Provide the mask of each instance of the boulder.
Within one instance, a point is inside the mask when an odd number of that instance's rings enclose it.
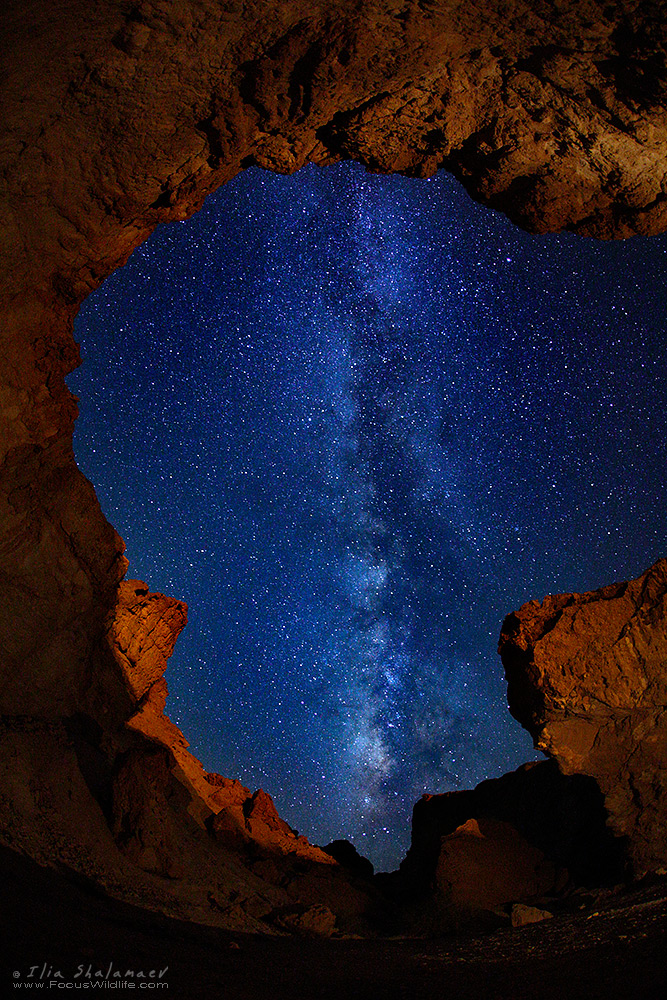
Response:
[[[481,782],[475,789],[423,796],[413,809],[411,846],[399,870],[404,881],[416,891],[426,891],[432,882],[443,836],[448,836],[468,820],[488,821],[497,820],[510,825],[530,844],[543,853],[559,874],[557,884],[593,885],[614,884],[623,878],[626,865],[625,841],[614,836],[606,824],[607,815],[602,794],[593,779],[582,775],[566,776],[561,773],[555,760],[542,760],[528,763],[502,777]]]
[[[338,839],[323,847],[323,850],[332,857],[342,866],[357,875],[368,878],[372,877],[374,873],[374,867],[370,860],[360,855],[354,846],[350,841],[343,839]]]
[[[556,881],[556,870],[542,852],[528,843],[510,824],[491,819],[470,819],[442,839],[435,872],[435,886],[441,901],[461,910],[493,910],[508,902],[539,897],[553,889]]]
[[[329,908],[321,904],[309,905],[295,904],[276,910],[269,918],[274,925],[280,929],[301,937],[316,938],[329,938],[335,929],[336,918]]]
[[[511,925],[516,928],[549,919],[554,916],[550,911],[520,903],[516,903],[511,908]]]

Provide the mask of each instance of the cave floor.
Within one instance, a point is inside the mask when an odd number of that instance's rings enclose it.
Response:
[[[365,997],[387,1000],[483,997],[487,1000],[538,1000],[664,998],[667,994],[667,879],[648,880],[614,893],[584,896],[573,902],[572,912],[519,929],[508,928],[483,937],[436,939],[332,939],[327,941],[240,935],[168,918],[112,900],[83,883],[79,885],[8,850],[0,848],[0,895],[2,911],[2,982],[26,982],[32,966],[35,986],[45,964],[70,979],[81,966],[80,983],[91,970],[162,970],[168,996],[186,1000],[209,997],[236,1000],[358,1000]],[[44,988],[48,988],[48,973],[43,973]]]

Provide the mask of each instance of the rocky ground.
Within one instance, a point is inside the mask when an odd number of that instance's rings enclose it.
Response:
[[[667,984],[667,877],[659,876],[626,886],[594,892],[579,891],[561,900],[551,919],[517,928],[508,921],[494,933],[472,937],[363,939],[333,937],[328,940],[274,936],[241,935],[170,919],[111,900],[89,883],[76,884],[5,849],[0,856],[3,925],[1,981],[26,982],[33,966],[33,981],[38,981],[45,963],[44,984],[58,969],[66,980],[83,966],[82,982],[87,971],[128,970],[163,971],[172,998],[222,997],[237,1000],[336,1000],[364,998],[486,998],[500,1000],[539,1000],[663,998]]]

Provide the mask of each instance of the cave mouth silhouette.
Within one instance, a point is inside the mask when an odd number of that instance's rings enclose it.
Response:
[[[574,506],[581,480],[600,475],[600,468],[584,459],[577,475],[568,480],[567,465],[575,454],[581,456],[590,429],[583,412],[592,404],[577,387],[584,363],[590,366],[590,322],[578,316],[584,290],[597,303],[607,296],[604,284],[592,295],[588,282],[598,269],[618,270],[620,261],[630,273],[642,255],[638,244],[633,248],[607,245],[607,263],[600,245],[586,257],[581,239],[571,236],[537,238],[521,233],[496,214],[473,204],[446,174],[422,182],[398,177],[371,177],[349,163],[323,172],[312,167],[288,179],[255,171],[246,172],[211,198],[197,216],[182,226],[162,227],[134,256],[125,269],[118,271],[85,303],[75,329],[77,339],[83,337],[86,362],[92,366],[93,379],[84,385],[86,365],[69,380],[82,399],[83,416],[79,418],[78,452],[82,466],[97,487],[105,512],[129,543],[130,575],[145,578],[151,587],[188,601],[192,625],[180,638],[174,655],[179,667],[168,670],[171,693],[166,711],[182,726],[208,768],[268,789],[277,799],[282,813],[311,838],[323,843],[344,833],[383,867],[393,867],[405,853],[409,836],[409,810],[422,793],[470,787],[483,779],[498,775],[535,756],[529,741],[508,714],[494,645],[502,616],[524,601],[548,592],[591,588],[612,579],[634,575],[655,559],[659,527],[654,524],[638,546],[637,525],[626,518],[623,537],[616,544],[614,569],[609,569],[610,547],[600,543],[592,554],[590,522],[596,517],[594,502],[581,509],[581,524],[588,522],[589,533],[572,553],[572,562],[588,558],[587,573],[575,578],[573,568],[557,551],[554,568],[542,566],[529,584],[530,562],[545,564],[554,541],[547,539],[537,557],[531,547],[539,537],[536,515],[554,525]],[[285,615],[296,591],[315,590],[316,569],[331,560],[341,562],[341,553],[320,547],[305,577],[290,566],[292,593],[270,591],[269,568],[256,538],[267,544],[259,507],[267,500],[263,486],[249,505],[256,520],[246,515],[248,481],[252,492],[262,480],[277,488],[285,469],[276,477],[276,455],[298,450],[312,414],[329,409],[333,414],[321,419],[325,433],[310,439],[321,452],[328,445],[336,461],[347,461],[354,433],[366,464],[373,451],[373,440],[358,441],[362,408],[371,409],[379,399],[393,399],[385,408],[385,439],[375,439],[375,446],[391,443],[396,436],[391,425],[397,411],[399,430],[405,437],[422,414],[428,438],[420,453],[407,449],[399,455],[403,489],[435,494],[443,485],[425,467],[424,453],[444,476],[443,454],[454,464],[464,485],[448,483],[449,492],[461,489],[463,504],[444,506],[439,512],[444,520],[461,515],[461,507],[472,504],[472,495],[502,476],[513,425],[511,413],[521,395],[527,413],[518,426],[535,457],[541,433],[547,441],[537,476],[526,476],[519,490],[509,495],[515,511],[499,527],[482,529],[493,536],[496,548],[486,565],[466,539],[465,531],[481,529],[481,523],[465,523],[457,536],[451,529],[434,537],[443,546],[464,545],[470,579],[461,576],[460,585],[484,584],[493,594],[478,610],[486,617],[456,634],[456,643],[465,650],[453,668],[446,656],[440,663],[425,642],[428,622],[425,607],[412,659],[424,658],[410,677],[404,663],[395,670],[396,650],[391,650],[386,662],[374,661],[362,684],[350,688],[344,669],[375,628],[397,619],[405,631],[396,602],[386,607],[355,606],[354,585],[333,582],[327,592],[347,615],[343,624],[351,631],[335,650],[329,640],[314,650],[305,671],[307,682],[296,678],[304,650],[284,644],[283,657],[291,659],[287,685],[276,693],[270,644],[280,626],[280,607]],[[378,565],[387,565],[389,532],[385,524],[374,534],[358,523],[350,523],[348,509],[345,523],[338,525],[339,543],[357,545],[356,570],[366,574],[364,586],[376,587],[372,600],[378,600]],[[294,724],[288,716],[302,705],[302,718],[310,713],[338,711],[338,730],[333,727],[311,745],[311,767],[294,768],[293,762],[305,723]],[[449,353],[450,374],[456,372],[459,409],[446,405],[441,395],[425,393],[419,386],[419,366],[434,365],[423,353],[430,350],[443,366]],[[456,297],[471,300],[475,313],[483,318],[483,329],[475,330],[472,315],[461,308],[443,335],[444,316],[438,313],[416,313],[416,298],[446,298],[449,314]],[[391,678],[399,677],[403,700],[409,702],[418,687],[430,686],[427,708],[442,728],[423,734],[423,722],[396,701]],[[268,594],[269,616],[252,594],[232,553],[235,548],[251,554],[265,574],[255,583],[259,592]],[[425,576],[419,579],[431,587],[429,601],[444,613],[447,600],[458,618],[464,613],[456,588]],[[561,415],[552,403],[553,428],[543,417],[543,387],[556,368],[566,401]],[[229,538],[217,550],[205,525],[207,514],[219,507],[228,521],[240,516]],[[425,277],[425,257],[435,252],[434,217],[438,212],[438,238],[443,244],[443,226],[452,240],[448,261],[439,257],[440,275]],[[319,770],[322,784],[313,798],[323,799],[327,788],[345,786],[347,790],[332,810],[330,795],[324,808],[314,806],[312,795],[299,798],[302,787],[313,788],[313,769]],[[331,282],[332,261],[346,240],[355,246],[354,261],[346,260],[334,282],[334,293],[323,290],[322,272],[325,268]],[[371,379],[379,377],[378,361],[393,363],[393,381],[356,385],[350,361],[356,359]],[[487,471],[487,480],[463,481],[475,461],[475,449],[488,457],[496,450],[501,459]],[[566,414],[579,407],[578,422],[569,421],[572,440],[560,459],[552,453]],[[473,424],[490,423],[489,410],[500,397],[504,414],[487,440],[474,432]],[[633,278],[615,303],[607,302],[608,316],[617,308],[626,318],[623,330],[627,335]],[[529,363],[530,353],[517,346],[523,339],[531,350],[545,350],[547,364],[521,373],[522,362]],[[393,737],[396,721],[420,731],[409,750]],[[372,474],[365,480],[355,462],[346,467],[357,489],[379,490]],[[324,596],[317,594],[316,611],[310,613],[309,626],[331,627],[332,616],[323,612]],[[603,363],[604,343],[592,349],[597,377],[608,383],[614,371]],[[301,467],[291,475],[313,500],[318,484]],[[217,727],[235,713],[238,735],[215,741]],[[221,455],[206,447],[215,438],[230,476],[222,481],[211,472]],[[303,261],[296,271],[286,255],[279,230],[287,225],[292,231],[288,252]],[[662,461],[659,449],[648,458],[640,479],[651,477]],[[262,630],[258,623],[264,614],[270,621],[270,637],[253,635],[244,645],[244,631]],[[333,735],[339,750],[336,761],[322,760],[323,746]],[[230,425],[245,421],[251,424],[240,445],[235,444]],[[341,219],[323,224],[321,218],[338,202],[345,204]],[[311,408],[290,408],[286,400],[304,391]],[[412,770],[400,768],[387,772],[401,753],[410,755]],[[608,503],[616,485],[614,470],[601,487]],[[271,369],[279,404],[277,408],[264,384]],[[505,303],[512,294],[521,304],[519,323]],[[449,552],[440,569],[455,572],[458,553]],[[366,521],[379,511],[369,502],[355,513]],[[452,680],[471,686],[472,691],[442,692]],[[231,564],[240,599],[227,584],[225,567]],[[324,660],[334,660],[333,680],[322,676],[321,667]],[[384,829],[385,843],[372,844],[373,826]],[[564,314],[553,304],[555,297],[571,296]],[[486,635],[487,652],[474,675],[475,661]],[[181,531],[184,511],[195,530],[188,537]],[[345,490],[332,501],[339,508],[351,505]],[[605,391],[612,409],[623,410],[607,384]],[[521,287],[541,273],[543,289]],[[132,423],[141,412],[141,438],[132,435]],[[405,547],[405,527],[398,518],[393,526]],[[581,272],[575,282],[569,272],[573,254]],[[253,377],[262,388],[257,399],[248,388]],[[354,826],[355,816],[370,804],[365,821]],[[270,538],[269,550],[275,553],[285,539]],[[558,544],[566,548],[569,541],[561,523]],[[300,427],[299,434],[290,438],[287,426],[290,421]],[[442,641],[451,630],[450,622],[435,633]],[[554,313],[539,326],[537,317],[550,307]],[[599,516],[595,526],[600,535],[609,522]],[[424,216],[429,216],[424,251],[417,249],[424,238]],[[286,742],[281,746],[280,723],[289,730]],[[513,564],[515,578],[508,589],[505,579]],[[121,478],[113,482],[106,469],[116,468]],[[92,401],[99,408],[96,416],[85,414]],[[229,679],[229,662],[237,658],[234,678]],[[402,789],[398,808],[388,798]],[[216,632],[215,616],[225,618],[223,629]],[[283,371],[275,374],[275,356],[283,361]],[[544,510],[557,484],[556,503]],[[257,438],[261,438],[269,451],[258,452]],[[317,339],[317,326],[327,327],[324,338]],[[475,557],[481,562],[472,575],[469,566]],[[250,358],[259,354],[263,360],[253,368]],[[466,279],[474,255],[477,270]],[[564,331],[563,325],[580,322],[577,329]],[[356,735],[360,740],[354,753],[348,753]],[[220,393],[222,376],[232,385]],[[87,427],[88,442],[81,440],[81,426]],[[447,448],[437,455],[448,429]],[[622,336],[618,330],[610,340],[615,346]],[[263,410],[258,431],[251,425]],[[634,349],[628,342],[622,364]],[[511,392],[511,381],[519,381],[515,397]],[[496,382],[500,384],[501,396],[491,393]],[[226,641],[236,656],[222,652]],[[446,419],[454,420],[454,430],[443,426]],[[386,517],[397,519],[399,512],[392,508]],[[334,625],[341,631],[341,616],[334,616]],[[308,300],[311,304],[311,316],[303,317]],[[282,719],[275,706],[286,703]],[[256,654],[264,639],[264,659]],[[370,699],[375,699],[370,719],[367,710]],[[484,351],[496,361],[495,368],[483,355]],[[438,584],[445,594],[433,599]],[[221,500],[220,490],[228,490],[229,499]],[[538,390],[525,402],[534,382]],[[177,304],[185,291],[186,308]],[[331,483],[321,479],[318,485],[330,489]],[[382,202],[389,209],[385,218],[381,215]],[[231,240],[230,260],[223,259]],[[423,568],[412,563],[409,568],[413,573]],[[483,731],[491,725],[493,741]],[[340,760],[348,752],[341,776]],[[112,462],[103,440],[112,447]],[[496,671],[493,683],[484,674]],[[391,328],[391,338],[378,336]],[[252,338],[247,339],[251,324],[255,324]],[[446,277],[447,290],[437,286]],[[209,484],[207,493],[202,488],[202,478]],[[263,329],[263,314],[271,319]],[[292,502],[294,497],[288,494],[281,499]],[[526,305],[526,294],[536,300]],[[523,516],[528,523],[513,524]],[[416,184],[421,194],[413,199]],[[333,240],[334,251],[325,248]],[[106,326],[110,313],[112,330]],[[230,625],[236,619],[236,634]]]

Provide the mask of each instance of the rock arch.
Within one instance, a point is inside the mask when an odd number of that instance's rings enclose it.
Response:
[[[667,230],[667,33],[661,4],[615,0],[295,0],[248,4],[235,0],[99,0],[74,0],[56,10],[49,2],[9,0],[4,6],[2,93],[2,351],[0,492],[4,579],[0,626],[2,713],[11,720],[30,719],[38,729],[60,719],[84,718],[101,732],[117,731],[140,701],[105,638],[116,608],[126,615],[127,595],[117,589],[126,569],[122,541],[101,514],[92,488],[75,466],[71,444],[76,407],[63,378],[78,362],[71,325],[79,303],[159,224],[190,216],[209,193],[251,163],[288,173],[311,161],[323,165],[350,157],[375,170],[426,176],[441,166],[452,171],[472,194],[534,232],[567,229],[605,239]],[[30,757],[23,729],[20,743],[33,768],[47,766],[44,756]]]

